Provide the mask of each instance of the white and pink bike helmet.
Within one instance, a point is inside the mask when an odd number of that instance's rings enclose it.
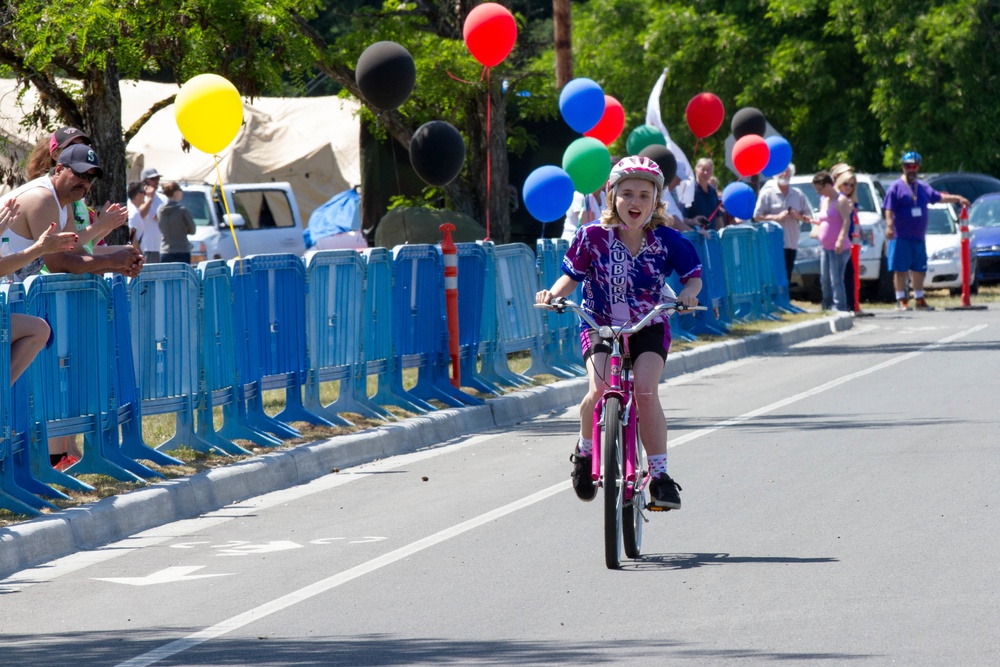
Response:
[[[617,184],[623,180],[634,178],[645,180],[652,182],[656,189],[656,198],[658,199],[664,188],[664,176],[658,164],[646,156],[630,156],[622,159],[611,170],[608,182],[608,188],[613,200]]]

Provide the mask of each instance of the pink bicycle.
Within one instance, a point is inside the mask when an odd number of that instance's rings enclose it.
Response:
[[[642,330],[657,314],[667,311],[707,310],[704,306],[689,307],[679,302],[660,303],[632,326],[600,326],[576,303],[557,296],[547,304],[536,304],[537,307],[547,307],[561,313],[568,309],[576,313],[605,341],[611,345],[610,376],[607,380],[608,387],[595,407],[593,419],[593,459],[592,478],[603,491],[604,509],[605,562],[608,569],[619,569],[622,558],[622,548],[629,559],[640,557],[643,523],[648,522],[641,510],[666,511],[654,505],[647,505],[645,490],[650,480],[638,427],[638,409],[632,391],[631,360],[622,354],[623,338]]]

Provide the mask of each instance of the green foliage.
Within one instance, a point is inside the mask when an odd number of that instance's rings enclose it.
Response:
[[[573,6],[574,75],[591,77],[622,102],[627,114],[626,130],[611,151],[621,153],[629,130],[644,122],[647,95],[664,67],[670,68],[661,101],[661,115],[674,140],[693,157],[711,153],[720,169],[731,115],[744,106],[760,107],[772,125],[792,143],[795,161],[804,172],[845,160],[868,172],[896,166],[900,153],[917,147],[935,171],[963,168],[1000,174],[1000,150],[989,138],[1000,120],[1000,77],[998,73],[1000,6],[993,0],[953,0],[946,2],[887,0],[850,4],[818,0],[715,1],[650,3],[637,0],[592,0]],[[698,155],[692,156],[695,140],[683,116],[689,99],[703,90],[718,94],[726,108],[726,119],[720,131],[699,145]]]

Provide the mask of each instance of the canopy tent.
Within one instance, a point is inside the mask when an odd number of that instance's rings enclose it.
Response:
[[[225,183],[246,183],[286,181],[292,185],[303,220],[308,220],[312,212],[337,193],[360,185],[360,121],[356,115],[360,104],[355,100],[332,97],[305,98],[256,98],[252,104],[244,102],[244,124],[235,139],[220,156],[219,168]],[[185,154],[182,149],[182,136],[175,122],[173,104],[151,116],[127,145],[129,168],[128,180],[137,180],[142,169],[153,166],[165,179],[215,182],[216,177],[213,157],[193,148]],[[36,93],[31,89],[18,101],[15,80],[0,80],[0,152],[9,164],[21,164],[38,137],[38,133],[26,130],[20,123],[35,105]],[[123,127],[128,128],[156,103],[179,92],[178,85],[139,81],[122,81],[121,86]]]

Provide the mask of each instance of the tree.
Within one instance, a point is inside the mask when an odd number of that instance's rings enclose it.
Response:
[[[95,143],[108,177],[96,182],[91,196],[94,203],[125,200],[127,166],[124,145],[139,128],[122,129],[120,82],[154,72],[180,82],[202,72],[215,72],[231,80],[244,96],[253,97],[281,87],[283,75],[301,79],[316,57],[312,44],[297,31],[291,15],[311,17],[315,11],[314,0],[208,0],[194,4],[177,0],[154,3],[138,3],[127,0],[101,0],[82,4],[73,0],[22,0],[8,4],[0,22],[0,64],[26,86],[31,84],[39,91],[40,107],[26,121],[29,126],[50,132],[49,112],[57,125],[73,125],[86,131]],[[120,243],[127,239],[127,230],[116,230],[118,237],[109,240]],[[172,102],[172,97],[161,101],[148,115]]]
[[[555,92],[549,63],[542,56],[551,42],[551,25],[546,33],[536,22],[529,24],[521,14],[517,45],[506,60],[487,74],[468,52],[461,35],[467,13],[480,2],[467,0],[452,3],[439,0],[409,3],[388,0],[380,7],[360,6],[339,25],[336,34],[321,35],[309,21],[299,20],[300,30],[309,35],[321,55],[318,67],[367,107],[363,118],[383,136],[389,136],[406,150],[414,131],[426,121],[441,119],[454,124],[467,140],[467,157],[464,169],[457,179],[443,188],[449,207],[483,221],[488,207],[491,238],[502,244],[510,238],[508,150],[524,150],[532,140],[516,127],[517,119],[551,116]],[[355,80],[354,66],[364,49],[379,40],[395,41],[409,50],[416,62],[417,78],[413,96],[397,110],[380,113],[368,106]],[[514,117],[509,116],[511,98],[531,82],[531,96],[519,100]]]

